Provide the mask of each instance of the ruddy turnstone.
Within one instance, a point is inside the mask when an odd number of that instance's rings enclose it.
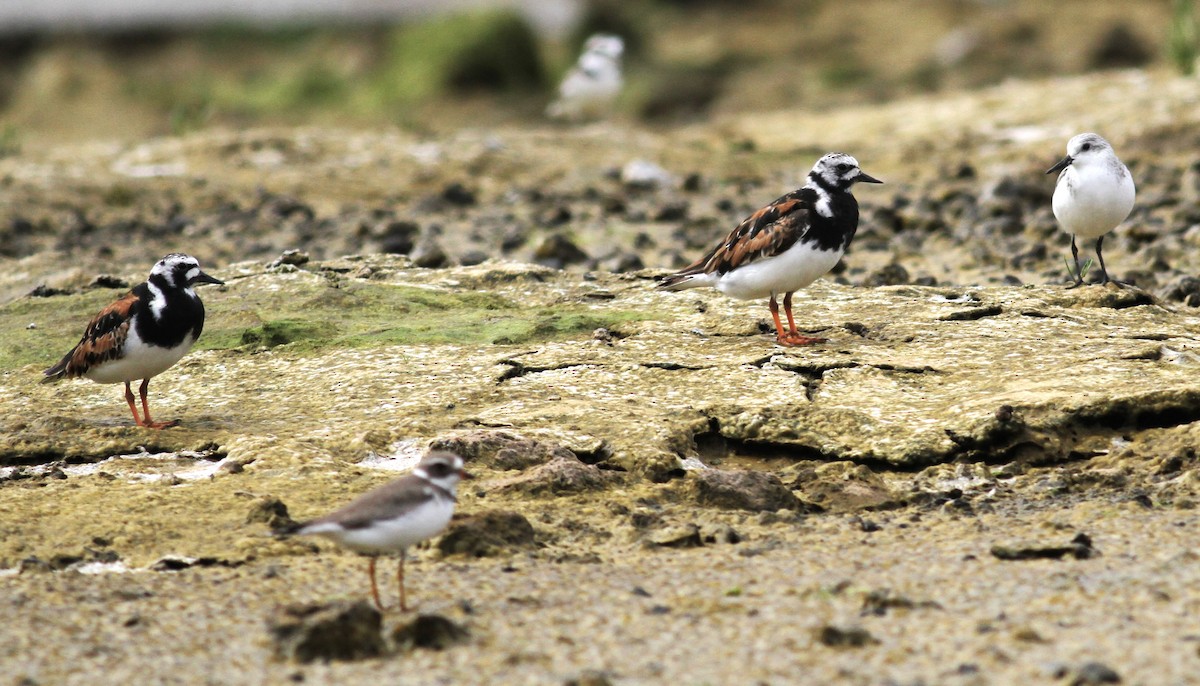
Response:
[[[1096,238],[1096,253],[1101,269],[1101,285],[1110,282],[1102,255],[1102,245],[1105,235],[1126,219],[1133,208],[1135,197],[1135,186],[1129,171],[1116,155],[1111,146],[1104,138],[1094,133],[1083,133],[1073,137],[1067,144],[1067,155],[1045,173],[1060,172],[1052,201],[1053,211],[1063,230],[1071,234],[1071,249],[1075,267],[1073,288],[1083,284],[1082,271],[1075,237]]]
[[[855,235],[859,217],[858,204],[850,189],[856,182],[883,183],[861,171],[855,157],[842,153],[830,153],[820,158],[809,173],[806,185],[779,198],[746,218],[727,237],[701,258],[682,270],[665,278],[657,287],[662,290],[680,290],[699,287],[712,287],[739,300],[768,297],[779,345],[792,346],[819,343],[826,339],[804,336],[797,331],[792,314],[792,293],[809,285],[836,265]],[[785,332],[780,319],[777,296],[782,293],[788,327]]]
[[[621,57],[624,50],[624,42],[621,37],[609,34],[595,34],[587,39],[580,57],[559,85],[559,98],[548,106],[546,115],[552,118],[577,121],[605,115],[622,88]]]
[[[380,599],[375,575],[376,556],[385,552],[400,552],[397,576],[401,611],[407,611],[404,577],[405,552],[408,547],[438,534],[448,525],[456,505],[456,488],[460,480],[471,477],[464,471],[462,458],[449,452],[431,452],[407,475],[366,493],[333,513],[317,519],[293,525],[276,533],[303,535],[320,535],[351,549],[369,555],[368,571],[370,576],[372,597],[380,612],[384,609]]]
[[[159,429],[177,425],[178,421],[156,422],[151,419],[147,398],[149,380],[175,364],[186,354],[201,334],[205,318],[204,306],[192,287],[200,283],[223,284],[223,282],[203,272],[195,258],[181,253],[173,253],[165,256],[154,266],[147,280],[104,309],[92,319],[79,342],[55,365],[44,371],[43,383],[55,382],[63,378],[84,377],[100,383],[124,383],[126,399],[137,426]],[[139,417],[130,383],[141,378],[140,394],[143,416]]]

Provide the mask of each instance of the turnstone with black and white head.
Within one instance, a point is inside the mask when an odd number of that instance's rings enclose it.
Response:
[[[178,421],[156,422],[151,419],[147,398],[149,380],[175,364],[188,352],[202,332],[205,316],[203,304],[192,288],[199,283],[223,284],[223,282],[203,272],[195,258],[181,253],[173,253],[165,256],[154,266],[147,280],[101,311],[88,325],[80,341],[54,366],[44,371],[43,384],[66,378],[84,377],[100,383],[124,383],[126,399],[137,426],[159,429],[177,425]],[[130,383],[141,378],[140,395],[143,415],[139,417]]]
[[[740,299],[768,298],[780,345],[791,346],[819,343],[826,339],[804,336],[797,331],[792,312],[792,294],[809,285],[836,265],[853,239],[858,226],[859,208],[851,189],[856,182],[883,183],[861,171],[856,158],[843,153],[829,153],[818,160],[808,175],[806,185],[779,198],[746,218],[722,241],[696,262],[663,280],[656,288],[673,291],[701,287],[712,287],[732,297]],[[780,319],[777,297],[784,293],[783,304],[789,326],[785,332]]]
[[[587,39],[579,59],[559,85],[559,98],[549,105],[546,112],[549,117],[557,119],[580,120],[597,117],[606,114],[622,88],[621,57],[624,50],[624,41],[620,36],[609,34],[595,34]]]
[[[1096,238],[1096,253],[1101,269],[1101,285],[1110,282],[1102,255],[1102,245],[1105,236],[1129,216],[1135,202],[1135,185],[1127,168],[1116,155],[1110,144],[1102,137],[1094,133],[1082,133],[1073,137],[1067,144],[1067,155],[1045,173],[1060,172],[1052,202],[1053,211],[1063,230],[1071,234],[1071,249],[1074,262],[1074,282],[1069,289],[1083,285],[1083,276],[1075,237]]]
[[[447,452],[431,452],[407,475],[366,493],[333,513],[317,519],[293,525],[275,533],[303,535],[320,535],[358,552],[370,555],[368,569],[371,580],[371,593],[377,608],[383,611],[376,580],[376,555],[387,552],[399,552],[398,582],[401,611],[407,611],[404,577],[404,565],[407,548],[438,534],[448,526],[456,505],[456,488],[460,480],[471,477],[463,470],[464,462],[460,456]]]

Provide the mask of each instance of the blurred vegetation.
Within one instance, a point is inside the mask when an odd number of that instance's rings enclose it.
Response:
[[[618,101],[618,118],[656,123],[690,122],[716,113],[796,107],[824,108],[879,101],[916,92],[985,86],[1002,80],[1102,68],[1153,67],[1156,60],[1187,72],[1194,68],[1198,48],[1193,0],[1115,5],[1102,12],[1086,0],[1066,0],[1052,5],[1031,0],[992,3],[934,0],[918,3],[841,3],[827,0],[653,0],[591,0],[571,31],[560,37],[539,36],[523,17],[510,11],[477,11],[403,24],[348,24],[260,26],[223,25],[187,31],[152,29],[97,35],[0,35],[0,155],[18,153],[22,146],[69,136],[137,136],[184,133],[212,126],[311,125],[366,126],[397,124],[419,130],[543,122],[541,114],[586,37],[597,32],[617,33],[625,39],[626,87]]]
[[[1182,75],[1192,75],[1195,71],[1200,43],[1194,9],[1194,0],[1173,0],[1168,47],[1168,55],[1171,62]]]

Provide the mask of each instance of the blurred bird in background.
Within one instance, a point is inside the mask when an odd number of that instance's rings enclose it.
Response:
[[[584,121],[603,117],[610,113],[612,106],[622,87],[621,58],[624,51],[624,41],[620,36],[609,34],[594,34],[586,40],[582,54],[560,84],[558,99],[549,105],[546,111],[548,117],[566,121]]]

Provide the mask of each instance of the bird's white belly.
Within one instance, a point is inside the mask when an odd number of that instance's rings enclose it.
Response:
[[[1056,188],[1052,203],[1054,214],[1066,232],[1085,238],[1095,238],[1106,234],[1126,219],[1133,208],[1135,197],[1135,189],[1132,180],[1127,174],[1120,179],[1091,174],[1075,176],[1072,184],[1060,183]]]
[[[439,498],[425,503],[421,506],[399,517],[373,522],[370,526],[356,529],[345,529],[338,525],[317,525],[300,533],[322,535],[347,547],[362,552],[398,551],[437,535],[448,525],[454,510],[454,501]]]
[[[737,268],[721,276],[715,287],[721,292],[738,299],[755,299],[795,291],[806,287],[833,268],[843,254],[842,250],[817,250],[810,244],[797,243],[783,254],[757,261]]]
[[[161,373],[178,362],[190,349],[195,342],[194,338],[188,337],[179,345],[173,348],[164,348],[147,344],[138,337],[135,330],[131,326],[125,344],[125,353],[122,358],[94,366],[83,375],[87,378],[98,383],[117,383],[149,378]]]

